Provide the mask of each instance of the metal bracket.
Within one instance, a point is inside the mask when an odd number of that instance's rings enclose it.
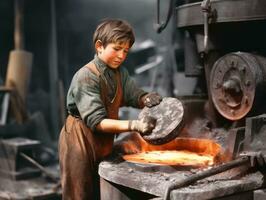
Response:
[[[8,110],[9,106],[10,94],[11,93],[7,92],[3,94],[3,99],[1,107],[1,111],[0,115],[1,113],[0,120],[0,125],[5,125],[7,120]]]
[[[202,12],[203,12],[204,22],[204,53],[207,54],[209,50],[208,48],[209,40],[209,25],[210,21],[216,18],[217,14],[216,10],[211,8],[211,0],[203,0],[201,4]]]

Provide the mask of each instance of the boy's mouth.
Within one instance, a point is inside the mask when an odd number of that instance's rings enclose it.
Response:
[[[120,65],[121,63],[121,61],[114,61],[115,66],[116,65]]]

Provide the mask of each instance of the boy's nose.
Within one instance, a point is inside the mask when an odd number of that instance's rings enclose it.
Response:
[[[118,57],[122,59],[127,55],[122,51],[121,50],[118,54]]]

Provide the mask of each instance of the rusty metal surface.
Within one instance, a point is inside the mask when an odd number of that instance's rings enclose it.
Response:
[[[0,180],[0,199],[25,200],[33,199],[38,200],[60,200],[61,198],[62,190],[60,184],[52,181],[46,176],[38,176],[38,177],[25,180],[13,180],[1,177]],[[59,168],[59,164],[55,163],[50,165],[45,166],[46,170],[51,174],[59,178],[60,174]]]
[[[1,162],[0,169],[0,177],[3,177],[12,179],[16,180],[40,176],[40,170],[37,169],[32,167],[29,163],[25,162],[19,154],[21,153],[19,152],[27,152],[27,154],[31,155],[36,148],[38,148],[40,144],[40,142],[36,140],[33,140],[25,138],[12,138],[10,139],[4,139],[0,140],[0,164]]]
[[[32,140],[32,139],[16,137],[17,138],[6,139],[2,139],[1,142],[3,144],[7,147],[13,148],[15,152],[16,151],[20,151],[34,148],[38,148],[41,143],[40,141],[36,140]]]
[[[173,173],[177,171],[188,171],[194,168],[198,168],[199,167],[187,166],[169,165],[156,164],[150,163],[152,164],[145,163],[145,164],[140,163],[132,162],[125,161],[126,164],[131,168],[137,171],[144,172],[154,172],[158,171],[162,173]]]
[[[258,56],[247,53],[239,52],[227,54],[219,59],[214,65],[211,73],[210,82],[210,87],[212,99],[215,106],[218,111],[222,115],[226,118],[232,120],[237,120],[243,118],[250,111],[253,106],[256,91],[259,84],[263,81],[265,74],[264,70],[263,70],[265,62],[258,61]]]
[[[227,135],[228,135],[227,140],[226,138],[227,150],[228,158],[231,160],[236,158],[240,153],[242,151],[243,151],[245,135],[245,128],[243,127],[239,128],[230,129]]]
[[[157,119],[156,126],[152,132],[151,134],[143,136],[144,139],[148,142],[154,144],[163,144],[168,142],[176,137],[179,133],[179,131],[182,126],[182,122],[184,114],[184,109],[182,103],[178,99],[174,98],[166,97],[168,98],[163,98],[162,102],[158,105],[150,108],[146,107],[141,111],[138,117],[140,119],[144,118],[145,116],[149,116],[153,117]]]
[[[224,172],[230,169],[232,169],[236,167],[243,166],[244,166],[250,163],[249,157],[243,157],[232,161],[230,161],[221,165],[215,166],[211,168],[198,173],[192,175],[186,179],[182,180],[177,180],[168,187],[165,193],[164,200],[168,200],[170,195],[173,190],[187,186],[188,186],[196,182],[196,181],[204,179],[204,178],[212,176],[219,173]]]
[[[261,154],[261,159],[264,159],[265,164],[266,162],[266,148],[265,144],[266,138],[266,114],[265,114],[254,117],[251,117],[246,119],[246,127],[245,136],[244,147],[244,151],[249,151],[260,152]]]
[[[158,196],[162,196],[167,186],[177,180],[185,179],[193,174],[197,173],[203,169],[184,171],[180,170],[173,173],[169,173],[161,171],[143,172],[131,167],[126,162],[104,161],[99,164],[99,175],[106,180],[124,186]],[[243,175],[246,170],[238,168],[231,171],[226,172],[200,181],[193,185],[172,191],[171,196],[171,200],[183,199],[192,200],[199,200],[216,198],[256,189],[261,187],[263,183],[263,176],[260,172],[250,173],[247,175]]]
[[[0,199],[24,200],[32,199],[36,199],[36,200],[40,199],[44,200],[47,199],[52,199],[57,200],[61,199],[61,194],[62,192],[60,188],[58,188],[57,184],[47,182],[44,178],[40,177],[41,178],[37,178],[28,180],[14,181],[7,179],[0,178]]]
[[[100,199],[103,200],[146,200],[156,200],[154,199],[156,196],[146,193],[136,190],[134,190],[124,187],[123,186],[114,184],[107,181],[102,178],[100,178]]]
[[[266,20],[266,1],[264,0],[215,0],[211,1],[211,9],[216,11],[216,17],[210,23],[233,22],[247,21],[258,20]],[[203,13],[201,6],[201,1],[196,3],[187,4],[177,7],[177,26],[180,27],[192,26],[199,25],[203,25],[204,21]]]
[[[260,189],[262,190],[258,190],[254,191],[254,200],[262,200],[266,199],[266,190],[264,189]]]

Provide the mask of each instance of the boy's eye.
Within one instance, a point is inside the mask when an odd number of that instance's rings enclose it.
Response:
[[[116,51],[121,51],[121,50],[125,53],[126,53],[127,55],[128,51],[127,49],[124,49],[120,47],[114,47],[112,48]]]
[[[119,51],[121,49],[116,47],[115,47],[113,48],[115,51]]]

